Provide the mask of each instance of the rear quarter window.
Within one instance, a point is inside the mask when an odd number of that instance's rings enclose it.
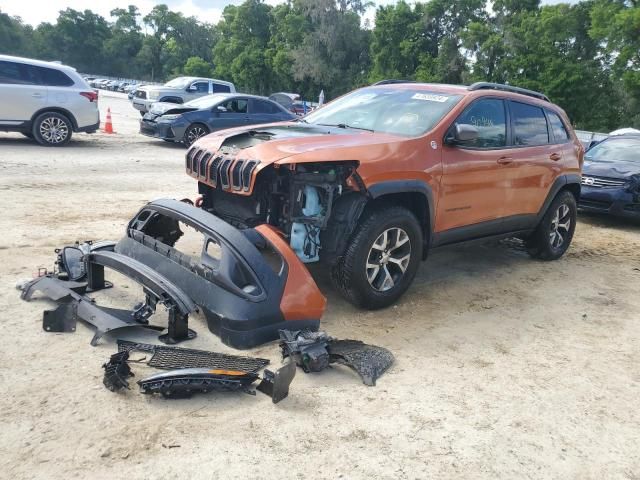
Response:
[[[566,128],[564,124],[559,115],[554,112],[547,110],[547,114],[554,139],[556,143],[563,143],[567,141],[570,137]]]
[[[47,86],[67,87],[74,85],[74,81],[62,71],[54,69],[42,67],[33,67],[37,69],[40,77],[41,84]]]
[[[514,145],[521,146],[528,146],[549,144],[549,136],[546,118],[543,109],[539,107],[523,103],[510,101],[511,108],[512,122],[514,130],[513,137]]]

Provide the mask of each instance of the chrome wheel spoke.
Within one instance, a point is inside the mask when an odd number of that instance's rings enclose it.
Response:
[[[389,258],[389,262],[390,262],[396,265],[400,268],[400,269],[403,274],[406,270],[408,266],[410,259],[411,256],[412,255],[408,254],[400,258],[396,258],[392,257]]]
[[[368,282],[374,290],[381,292],[387,291],[395,287],[402,278],[407,269],[411,259],[411,244],[410,239],[406,231],[397,227],[392,227],[381,233],[372,244],[367,259],[365,269]]]
[[[391,289],[395,284],[395,283],[386,265],[383,268],[383,276],[384,274],[383,281],[381,286],[381,290],[384,291]]]

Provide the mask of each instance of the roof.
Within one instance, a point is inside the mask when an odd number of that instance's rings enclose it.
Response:
[[[0,54],[0,60],[9,61],[28,64],[42,67],[64,69],[69,70],[76,71],[76,69],[70,66],[61,63],[56,61],[46,61],[21,57]]]

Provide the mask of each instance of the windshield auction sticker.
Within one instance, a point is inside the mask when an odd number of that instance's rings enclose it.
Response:
[[[416,99],[421,100],[437,102],[442,103],[446,102],[449,98],[449,97],[441,95],[417,93],[412,96],[412,99]]]

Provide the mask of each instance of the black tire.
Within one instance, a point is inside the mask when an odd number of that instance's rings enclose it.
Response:
[[[423,241],[422,229],[414,214],[404,207],[396,206],[374,207],[364,213],[342,257],[331,269],[331,278],[335,287],[348,301],[357,306],[368,309],[378,309],[392,305],[403,295],[413,281],[422,257]],[[389,251],[380,249],[380,245],[387,245],[386,241],[380,240],[386,231],[391,238],[398,230],[402,230],[408,239],[408,250],[405,242]],[[405,255],[408,251],[410,255],[403,274],[397,261]],[[390,287],[386,282],[387,276],[391,276],[393,281]],[[396,243],[400,243],[400,232],[396,236]],[[396,252],[393,261],[388,257]],[[375,265],[379,268],[368,268],[367,265]],[[387,254],[387,261],[383,259]],[[389,243],[394,239],[389,238]],[[368,281],[372,277],[372,282]]]
[[[577,204],[574,195],[570,192],[565,190],[559,193],[550,205],[542,219],[534,232],[530,237],[526,239],[525,243],[528,254],[534,258],[549,261],[559,259],[566,252],[569,247],[573,237],[575,229],[577,216]]]
[[[202,137],[210,133],[209,129],[206,125],[199,123],[194,123],[187,128],[183,138],[183,142],[187,148],[188,147],[197,140]]]
[[[59,147],[67,144],[71,140],[73,127],[71,122],[68,117],[57,112],[44,112],[35,119],[32,129],[32,134],[37,142],[44,146],[50,146]]]

